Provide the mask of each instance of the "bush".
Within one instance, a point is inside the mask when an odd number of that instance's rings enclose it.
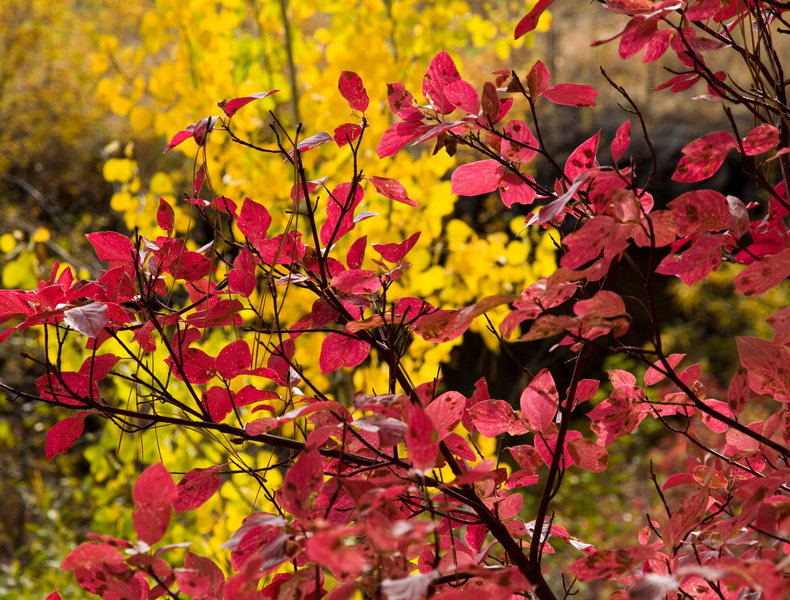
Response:
[[[699,83],[708,87],[703,100],[724,107],[733,131],[715,131],[688,143],[671,178],[691,185],[714,176],[732,150],[765,203],[751,203],[697,186],[668,201],[649,192],[658,165],[644,176],[624,161],[634,122],[652,152],[648,123],[627,90],[610,79],[632,117],[619,127],[610,147],[611,167],[599,164],[600,133],[582,142],[564,161],[543,144],[541,109],[548,102],[565,106],[594,106],[598,92],[588,85],[555,82],[541,60],[525,74],[503,69],[479,91],[464,79],[446,51],[434,55],[422,81],[423,106],[400,82],[387,84],[387,99],[396,120],[377,141],[381,159],[426,142],[451,156],[464,147],[482,159],[455,168],[450,179],[453,193],[471,196],[499,192],[506,206],[539,204],[524,227],[546,229],[556,244],[560,268],[517,293],[484,294],[462,308],[445,308],[408,294],[409,258],[422,232],[383,244],[359,234],[366,220],[386,218],[365,208],[372,194],[407,207],[417,204],[398,180],[363,171],[358,159],[367,142],[369,95],[359,74],[339,72],[338,91],[356,117],[326,133],[287,127],[273,114],[266,144],[236,134],[234,115],[274,90],[220,101],[221,115],[202,119],[172,136],[167,151],[188,142],[198,147],[187,202],[201,218],[206,244],[195,250],[177,231],[175,209],[163,198],[157,203],[157,237],[102,231],[87,235],[99,259],[110,264],[95,281],[83,281],[58,266],[36,290],[0,292],[0,321],[17,320],[0,338],[37,326],[45,345],[34,393],[0,384],[16,400],[34,400],[72,411],[46,434],[47,458],[67,451],[81,436],[88,415],[106,416],[127,433],[156,433],[168,426],[189,430],[184,456],[199,457],[205,467],[190,467],[176,483],[154,447],[134,486],[131,525],[122,537],[95,533],[62,561],[83,588],[104,598],[174,597],[223,598],[365,597],[461,599],[475,596],[557,598],[576,594],[583,580],[622,598],[785,598],[790,587],[785,574],[788,456],[788,307],[767,317],[775,338],[735,337],[740,368],[734,375],[710,373],[666,348],[657,297],[663,276],[673,276],[689,287],[728,262],[739,266],[733,282],[737,294],[756,296],[777,288],[790,274],[790,237],[786,228],[789,119],[778,37],[788,31],[782,3],[609,1],[604,8],[628,17],[618,38],[623,59],[642,52],[645,63],[672,52],[682,67],[660,88],[678,94]],[[505,305],[512,308],[491,334],[503,344],[551,339],[549,352],[569,359],[569,364],[533,372],[511,355],[526,380],[516,407],[490,396],[484,377],[470,394],[444,389],[440,380],[415,381],[405,358],[412,343],[442,344],[462,337],[476,318]],[[557,500],[572,481],[578,495],[619,481],[601,474],[621,461],[609,457],[630,436],[630,449],[646,454],[662,428],[673,435],[649,469],[656,503],[632,499],[647,516],[632,529],[598,537]],[[289,168],[290,199],[290,208],[280,213],[249,197],[237,201],[221,194],[208,147],[218,135]],[[229,554],[207,557],[183,548],[184,513],[202,512],[229,480],[242,481],[235,489],[249,497],[252,512],[221,545]],[[311,172],[310,154],[331,145],[350,156],[349,172],[319,179]],[[718,53],[747,65],[748,83],[707,65]],[[516,37],[529,33],[552,1],[541,0],[516,26]],[[536,181],[528,170],[538,157],[554,168],[555,181]],[[755,121],[749,132],[741,132],[733,110],[743,108]],[[376,366],[384,377],[375,381],[352,375],[361,366]],[[532,124],[508,116],[516,100],[527,106]],[[595,369],[602,354],[622,361],[604,376]],[[628,296],[612,286],[623,275],[636,282]],[[87,336],[87,356],[72,351]]]

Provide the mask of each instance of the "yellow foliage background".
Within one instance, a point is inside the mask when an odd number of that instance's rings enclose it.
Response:
[[[114,186],[108,209],[121,216],[127,228],[152,239],[161,234],[154,219],[160,195],[175,207],[179,234],[189,234],[194,248],[203,243],[190,206],[181,200],[190,186],[196,146],[190,140],[165,157],[160,153],[174,133],[206,116],[218,114],[217,101],[278,88],[280,93],[247,106],[233,120],[235,133],[260,145],[272,144],[270,109],[293,131],[302,122],[302,137],[357,120],[336,88],[342,70],[358,72],[372,101],[366,115],[370,124],[358,158],[364,174],[398,179],[421,206],[416,209],[392,203],[368,188],[362,209],[377,212],[337,246],[337,256],[345,256],[346,244],[364,233],[374,243],[400,242],[418,229],[424,233],[408,258],[412,264],[398,286],[399,295],[420,297],[443,307],[461,307],[484,295],[517,291],[556,268],[551,238],[534,234],[516,236],[523,223],[492,198],[489,223],[456,217],[448,176],[456,159],[422,150],[402,151],[397,157],[379,160],[374,151],[379,138],[392,121],[386,97],[386,82],[404,82],[419,100],[422,76],[432,56],[444,48],[455,58],[463,77],[480,89],[492,71],[526,61],[533,34],[513,43],[512,26],[534,2],[418,2],[414,0],[333,0],[321,1],[179,0],[86,2],[35,2],[27,27],[35,29],[45,17],[51,19],[49,32],[64,49],[82,43],[78,52],[53,52],[42,64],[59,68],[50,75],[61,91],[62,110],[77,112],[88,105],[116,125],[117,139],[104,147],[103,177]],[[67,506],[56,497],[65,492],[90,509],[92,531],[131,538],[131,486],[143,467],[161,460],[174,472],[235,460],[264,470],[278,459],[266,449],[239,452],[226,441],[190,431],[149,431],[142,435],[121,435],[111,426],[84,435],[89,444],[80,445],[89,474],[81,480],[78,468],[60,491],[38,485],[31,501],[39,503],[45,525],[61,543],[36,549],[32,566],[15,561],[6,567],[0,594],[16,589],[39,595],[59,586],[65,598],[86,595],[54,567],[79,537]],[[278,159],[271,160],[214,134],[208,145],[209,172],[216,192],[240,202],[246,195],[266,205],[274,218],[270,235],[285,225],[293,172]],[[191,541],[193,552],[210,555],[227,567],[215,552],[248,513],[269,506],[253,480],[228,476],[219,494],[195,514],[174,520],[165,542]],[[25,233],[3,231],[0,246],[5,256],[3,287],[31,288],[43,273],[42,262],[48,255],[34,250],[50,238],[45,226]],[[315,380],[338,395],[356,390],[387,390],[387,367],[374,362],[326,380],[316,372],[321,336],[301,340],[296,359]],[[328,176],[329,188],[352,177],[351,153],[332,144],[304,154],[310,180]],[[435,378],[457,342],[435,346],[416,338],[403,362],[416,383]],[[311,298],[292,292],[282,316],[290,323],[310,310]],[[49,116],[64,139],[79,139],[79,123],[64,113]],[[107,391],[121,404],[135,405],[135,390],[122,381]],[[214,356],[232,338],[230,332],[219,332],[203,341],[202,348]],[[78,370],[84,351],[76,341],[66,354],[64,369]],[[472,327],[491,349],[498,344],[480,319]],[[46,138],[45,116],[31,115],[29,129]],[[275,489],[281,479],[278,470],[266,470],[267,487]],[[1,443],[13,448],[15,431],[0,430]],[[83,278],[91,273],[92,264],[75,264]],[[35,147],[15,147],[14,153],[36,155]],[[19,10],[23,2],[4,3],[2,11]],[[26,424],[50,417],[38,409]],[[69,455],[55,458],[53,468],[63,468]],[[507,312],[504,307],[490,314],[495,323]],[[16,50],[23,57],[27,38],[20,38]],[[143,358],[154,368],[162,353]],[[77,94],[88,86],[90,104]],[[539,30],[546,31],[550,17],[546,14]],[[101,350],[114,351],[110,342]]]

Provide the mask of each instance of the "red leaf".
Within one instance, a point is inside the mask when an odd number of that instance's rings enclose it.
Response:
[[[510,208],[515,204],[521,204],[528,205],[532,203],[536,197],[536,193],[535,189],[525,182],[518,176],[512,172],[508,172],[503,175],[498,187],[502,201],[506,207]],[[527,180],[534,183],[534,178],[528,174],[522,174]]]
[[[100,354],[102,355],[88,356],[80,367],[79,374],[85,377],[92,377],[92,381],[99,381],[104,378],[117,363],[121,358],[112,354]]]
[[[595,99],[599,93],[592,87],[587,85],[568,83],[560,83],[542,93],[548,100],[556,104],[579,107],[596,107]]]
[[[447,114],[453,111],[455,107],[446,97],[446,87],[452,83],[461,79],[455,64],[452,59],[446,51],[442,50],[433,58],[424,76],[422,84],[422,92],[424,96],[432,105],[439,114]]]
[[[249,297],[255,289],[257,284],[257,279],[255,271],[256,265],[256,258],[248,248],[244,247],[240,251],[234,261],[232,270],[228,274],[228,284],[231,292],[239,294],[244,297]]]
[[[619,161],[628,146],[630,142],[631,121],[629,120],[621,124],[616,133],[611,146],[612,154],[614,161]]]
[[[281,488],[283,508],[295,516],[301,518],[308,517],[323,484],[323,466],[321,456],[317,449],[308,448],[300,453],[293,466],[287,471]]]
[[[332,278],[331,285],[340,291],[352,294],[372,294],[381,289],[382,285],[377,272],[370,270],[350,270],[339,273]]]
[[[535,224],[546,224],[563,214],[567,205],[573,198],[581,186],[586,182],[590,175],[590,172],[581,172],[575,179],[566,192],[551,202],[542,207],[527,220],[527,225],[531,226]]]
[[[170,474],[161,462],[145,469],[135,484],[133,493],[135,509],[132,517],[135,530],[139,538],[147,544],[152,546],[164,536],[170,520],[171,506],[177,495],[176,486]]]
[[[678,275],[682,281],[688,285],[692,285],[703,278],[718,267],[721,262],[721,249],[728,239],[725,234],[710,235],[704,234],[695,238],[690,247],[679,254],[670,254],[663,259],[656,269],[657,273],[668,275]]]
[[[448,85],[445,89],[446,98],[454,106],[471,115],[477,115],[480,110],[480,100],[474,87],[466,81],[460,79]]]
[[[190,383],[201,384],[208,382],[215,374],[215,360],[200,349],[188,348],[178,354],[178,359],[182,361],[183,369],[187,379]],[[183,380],[181,372],[176,365],[172,357],[165,358],[165,363],[171,366],[173,374],[178,378]]]
[[[349,123],[346,123],[335,128],[333,135],[333,139],[338,147],[342,147],[357,139],[361,134],[363,129],[361,125]]]
[[[398,181],[392,178],[374,177],[366,178],[371,181],[379,194],[392,200],[414,207],[420,206],[417,202],[410,198],[404,186]]]
[[[518,120],[511,120],[505,125],[504,132],[509,139],[503,139],[501,143],[501,154],[503,158],[518,163],[529,163],[537,154],[538,142],[525,122]]]
[[[346,258],[346,262],[349,269],[360,269],[364,258],[367,241],[367,235],[363,235],[352,243],[348,251]]]
[[[377,147],[376,153],[381,158],[389,156],[393,156],[401,149],[408,144],[421,137],[423,134],[432,129],[431,125],[425,124],[418,120],[410,120],[412,121],[400,122],[395,123],[388,128],[382,136]]]
[[[224,387],[217,386],[213,386],[203,393],[203,403],[212,421],[219,423],[229,414],[233,411],[234,403],[234,392],[230,391]]]
[[[644,381],[646,386],[653,385],[663,380],[666,376],[664,373],[665,368],[661,362],[662,361],[656,361],[646,372],[644,376]],[[675,353],[665,357],[670,367],[674,369],[686,355],[684,354]]]
[[[236,98],[229,100],[224,100],[218,103],[219,108],[221,108],[228,117],[232,117],[238,110],[247,104],[255,100],[262,99],[279,91],[276,89],[270,91],[258,93],[243,97]]]
[[[414,469],[424,474],[430,472],[436,464],[436,459],[439,448],[439,441],[437,432],[430,418],[422,408],[416,405],[412,405],[409,414],[408,428],[406,434],[406,444],[409,454],[409,458]]]
[[[769,395],[779,402],[790,402],[790,358],[790,354],[785,347],[763,339],[736,336],[736,341],[741,363],[745,369],[749,386],[755,393]]]
[[[639,564],[653,557],[663,546],[663,542],[657,542],[647,546],[640,545],[614,550],[596,550],[593,554],[581,559],[570,565],[570,569],[574,576],[583,581],[598,579],[613,580],[626,575],[630,575]]]
[[[558,392],[552,376],[548,369],[542,369],[533,379],[520,396],[520,408],[524,416],[536,432],[543,432],[553,423],[559,404]]]
[[[57,589],[52,592],[46,596],[45,600],[62,600],[62,598]]]
[[[187,551],[184,563],[185,568],[181,570],[175,569],[176,581],[181,592],[194,597],[209,599],[221,597],[220,590],[225,581],[224,573],[211,559],[199,556]]]
[[[364,113],[369,104],[369,99],[362,81],[359,75],[350,71],[343,71],[339,77],[338,86],[340,92],[343,98],[347,100],[352,110],[356,110]]]
[[[769,124],[763,124],[754,129],[744,138],[743,142],[744,153],[749,156],[763,153],[775,147],[780,142],[780,136],[777,128]]]
[[[418,231],[402,242],[387,244],[372,244],[372,248],[378,253],[387,261],[391,263],[399,263],[414,246],[422,233]]]
[[[607,469],[608,462],[608,453],[606,449],[598,445],[592,441],[584,438],[579,438],[567,441],[567,449],[576,464],[582,469],[593,472],[601,472]]]
[[[510,295],[497,295],[483,298],[476,303],[455,311],[445,310],[438,310],[419,318],[415,323],[415,332],[428,342],[437,343],[449,341],[463,334],[471,324],[474,318],[497,306],[509,303],[521,298],[520,296]]]
[[[682,237],[704,232],[725,230],[729,228],[731,218],[729,206],[726,198],[721,194],[713,190],[695,190],[681,195],[669,203],[668,207],[671,211],[677,228],[678,236]]]
[[[0,290],[0,324],[15,318],[24,318],[34,313],[34,309],[24,298],[24,293],[11,290]]]
[[[237,225],[241,231],[253,245],[257,246],[261,242],[266,239],[266,234],[271,223],[272,218],[267,209],[262,205],[254,201],[249,198],[245,198],[237,220]]]
[[[327,201],[327,218],[321,227],[319,236],[322,244],[328,246],[339,239],[355,227],[354,212],[364,198],[364,192],[361,185],[344,182],[337,185],[332,191]]]
[[[543,62],[539,60],[533,65],[528,75],[527,81],[530,97],[534,100],[543,94],[549,87],[551,81],[551,77],[547,68]]]
[[[554,0],[539,0],[528,14],[521,19],[515,28],[514,39],[518,39],[527,33],[535,29],[543,12],[552,4]]]
[[[475,428],[484,436],[493,438],[505,433],[512,435],[518,435],[526,433],[527,429],[518,418],[509,404],[502,400],[484,400],[477,403],[467,411]]]
[[[454,194],[471,196],[493,192],[498,187],[504,173],[504,166],[495,160],[489,159],[459,166],[453,173],[451,177],[451,189]]]
[[[578,176],[598,165],[596,157],[600,135],[600,131],[577,147],[569,156],[565,164],[564,173],[569,181],[574,182]]]
[[[350,336],[337,333],[329,333],[323,340],[319,359],[319,363],[322,373],[325,374],[332,372],[340,368],[354,367],[362,362],[368,357],[370,350],[370,344],[362,340],[358,340]]]
[[[443,440],[452,433],[455,428],[460,422],[464,411],[466,407],[466,398],[458,392],[452,391],[448,391],[435,398],[424,410],[434,425],[437,431],[439,441]]]
[[[158,226],[170,236],[173,232],[175,224],[175,217],[173,209],[161,196],[159,199],[159,203],[156,215]]]
[[[218,491],[222,482],[219,472],[220,466],[216,465],[203,469],[193,469],[184,475],[176,487],[177,494],[173,502],[174,512],[179,513],[196,509],[202,505]]]
[[[234,378],[245,371],[250,368],[252,357],[248,344],[245,340],[238,340],[225,346],[218,354],[215,362],[217,372],[225,379],[230,380]]]
[[[396,116],[404,121],[419,122],[423,120],[423,114],[415,105],[415,101],[413,95],[406,89],[402,83],[392,83],[387,85],[388,102],[391,110]]]
[[[193,130],[188,128],[188,129],[180,131],[174,135],[166,148],[163,152],[165,153],[182,143],[184,141],[193,137]]]
[[[631,57],[638,53],[649,41],[657,29],[657,23],[656,19],[647,19],[638,17],[631,19],[623,31],[619,46],[619,54],[622,59],[626,59]]]
[[[737,147],[737,142],[730,132],[721,131],[712,133],[691,142],[682,149],[683,156],[671,178],[672,180],[687,183],[699,181],[709,178],[718,171],[730,149]]]
[[[63,312],[64,322],[71,328],[88,337],[95,338],[99,336],[110,321],[109,311],[107,305],[101,302],[95,302],[84,305],[68,309]]]
[[[132,242],[125,236],[119,233],[108,231],[90,233],[85,236],[93,246],[99,259],[114,262],[129,262],[133,261],[136,254],[135,248]]]
[[[305,253],[305,246],[301,239],[302,233],[291,229],[287,234],[280,234],[272,238],[267,239],[261,242],[258,247],[263,262],[270,265],[279,264],[291,264],[300,262],[303,258]]]
[[[650,38],[646,44],[642,59],[642,63],[648,63],[656,60],[665,54],[676,34],[675,30],[667,29],[663,29],[654,33]]]
[[[84,429],[84,422],[87,412],[81,412],[72,417],[68,417],[55,424],[47,433],[45,450],[47,458],[50,462],[52,458],[58,454],[67,452],[78,438],[80,437]]]

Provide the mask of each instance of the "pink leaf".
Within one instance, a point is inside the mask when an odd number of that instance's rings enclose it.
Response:
[[[304,139],[297,144],[296,149],[297,151],[302,152],[315,148],[325,143],[332,141],[333,139],[331,135],[325,132],[320,132]],[[291,149],[288,153],[288,157],[293,157],[294,149]]]
[[[619,46],[619,54],[622,59],[626,59],[631,57],[638,53],[649,41],[657,29],[657,23],[656,19],[635,18],[630,21],[623,31]]]
[[[364,113],[369,104],[369,99],[362,81],[359,75],[350,71],[343,71],[339,77],[338,86],[340,92],[343,98],[347,100],[352,110],[356,110]]]
[[[480,100],[474,87],[466,81],[460,79],[448,85],[445,89],[446,99],[454,106],[471,115],[477,115],[480,110]]]
[[[581,172],[575,179],[566,192],[551,202],[540,208],[538,212],[532,215],[527,221],[527,225],[541,224],[542,225],[548,223],[561,215],[565,210],[566,205],[571,201],[581,186],[586,182],[590,175],[590,172]]]
[[[394,179],[374,176],[367,178],[374,186],[379,194],[392,200],[414,207],[420,206],[417,202],[410,198],[404,186],[398,181]]]
[[[135,247],[127,237],[119,233],[108,231],[90,233],[85,236],[93,246],[99,259],[114,262],[131,262],[136,254]]]
[[[187,129],[177,132],[173,137],[164,151],[164,154],[177,146],[186,140],[193,137],[193,129]]]
[[[399,118],[404,121],[419,122],[423,120],[423,114],[415,105],[415,101],[413,95],[406,89],[402,83],[392,83],[387,85],[388,100],[391,111]]]
[[[528,174],[524,174],[520,177],[514,173],[508,172],[503,175],[498,187],[503,204],[509,208],[516,204],[530,205],[536,197],[536,192],[534,188],[520,178],[525,177],[529,181],[534,183],[534,178]]]
[[[721,249],[727,240],[727,236],[723,234],[708,235],[704,234],[694,238],[691,246],[679,254],[670,254],[663,259],[656,269],[657,273],[668,275],[678,275],[685,284],[692,285],[717,268],[721,262]]]
[[[350,336],[337,333],[330,333],[323,340],[319,359],[319,363],[322,373],[325,374],[332,372],[340,368],[354,367],[362,362],[368,357],[370,350],[370,344],[362,340],[358,340]]]
[[[236,293],[244,297],[249,297],[255,289],[257,284],[257,279],[255,271],[256,267],[256,258],[248,248],[244,247],[240,251],[234,261],[232,270],[228,274],[228,284],[231,292]]]
[[[442,50],[433,58],[424,76],[422,86],[422,92],[426,99],[430,101],[436,111],[440,114],[447,114],[453,111],[456,107],[447,99],[445,88],[452,83],[461,79],[455,64],[452,59],[446,51]]]
[[[169,524],[172,504],[177,495],[176,486],[170,474],[162,463],[158,463],[144,470],[135,485],[133,493],[135,508],[132,518],[135,530],[139,538],[149,545],[153,545],[163,537]]]
[[[503,139],[501,143],[501,154],[505,159],[522,164],[530,162],[537,154],[538,142],[525,122],[518,120],[511,120],[505,125],[504,132],[508,139]]]
[[[493,438],[505,433],[512,435],[518,435],[526,433],[527,429],[515,414],[510,404],[502,400],[494,400],[490,399],[478,402],[467,411],[476,429],[484,436]]]
[[[790,354],[785,347],[763,339],[737,336],[736,341],[741,363],[745,369],[749,386],[755,393],[769,395],[778,401],[788,403],[790,399]]]
[[[220,466],[216,465],[203,469],[193,469],[186,473],[176,487],[177,494],[173,502],[174,512],[179,513],[196,509],[202,505],[218,491],[222,482],[219,472]]]
[[[293,466],[287,471],[281,488],[283,508],[295,516],[301,518],[308,517],[314,505],[323,484],[323,466],[321,456],[317,449],[306,449],[300,453]]]
[[[156,215],[158,226],[170,236],[174,230],[175,222],[175,217],[173,209],[161,196],[159,199],[159,204]]]
[[[682,149],[683,156],[671,178],[675,181],[690,183],[707,179],[717,172],[724,161],[729,150],[737,146],[736,140],[729,132],[722,131],[712,133],[691,142]]]
[[[381,281],[377,272],[370,270],[360,270],[359,269],[340,272],[332,278],[331,285],[340,291],[352,294],[372,294],[380,290],[382,286]]]
[[[419,318],[415,323],[415,332],[428,342],[439,343],[451,340],[463,334],[471,324],[474,318],[497,306],[515,301],[521,297],[512,295],[497,295],[483,298],[476,303],[457,310],[438,310]]]
[[[582,438],[567,441],[567,449],[576,464],[582,469],[593,472],[601,472],[607,469],[608,462],[608,453],[606,449],[598,445],[593,441]]]
[[[587,85],[568,83],[560,83],[542,93],[548,100],[556,104],[579,107],[596,107],[595,99],[599,93],[592,87]]]
[[[68,417],[55,424],[47,433],[45,450],[47,458],[50,462],[52,458],[58,454],[67,452],[82,433],[84,428],[84,422],[87,412],[81,412],[72,417]]]
[[[399,263],[414,246],[422,233],[418,231],[402,242],[387,244],[372,244],[372,248],[378,253],[387,261],[391,263]]]
[[[744,138],[743,143],[744,153],[749,156],[761,154],[775,147],[780,142],[780,135],[777,128],[769,124],[763,124],[754,129]]]
[[[57,589],[52,592],[46,596],[45,600],[62,600],[62,598]]]
[[[662,361],[656,361],[646,372],[644,378],[645,385],[648,386],[653,385],[663,380],[667,376],[664,374],[665,368],[661,362]],[[674,369],[686,355],[684,354],[675,353],[665,357],[670,367]]]
[[[537,27],[540,17],[545,10],[552,4],[554,0],[539,0],[528,14],[521,19],[515,28],[514,39],[518,39],[527,33],[533,30]]]
[[[504,173],[504,166],[495,160],[489,159],[458,166],[451,176],[451,188],[453,193],[460,195],[472,196],[491,192],[497,189]]]
[[[536,432],[543,432],[553,423],[559,404],[558,392],[552,376],[548,369],[542,369],[533,379],[521,394],[520,401],[521,412]]]
[[[418,120],[410,120],[412,121],[400,122],[395,123],[388,128],[382,136],[377,147],[376,153],[381,158],[389,156],[393,156],[401,149],[408,144],[421,137],[423,134],[432,129],[431,125],[425,124]]]
[[[88,337],[95,338],[99,336],[103,331],[105,326],[109,324],[110,320],[109,311],[107,305],[101,302],[94,302],[85,305],[65,310],[63,314],[64,322],[71,328]]]
[[[597,166],[597,162],[596,157],[600,135],[600,131],[577,147],[569,156],[565,164],[564,173],[568,180],[574,182],[579,175]]]
[[[616,133],[611,146],[613,159],[618,162],[623,155],[630,142],[631,121],[629,120],[621,124]]]
[[[436,463],[436,458],[439,448],[439,441],[437,432],[430,418],[422,408],[416,405],[412,405],[409,414],[408,428],[406,434],[406,445],[409,452],[409,458],[414,469],[424,474],[430,472]]]
[[[230,380],[234,378],[245,371],[250,368],[252,357],[248,344],[245,340],[238,340],[225,346],[218,354],[215,361],[217,372],[225,379]]]
[[[460,423],[462,415],[466,407],[466,398],[458,392],[452,391],[447,391],[436,398],[424,409],[437,431],[439,441],[443,440],[452,433],[456,426]]]
[[[704,232],[725,230],[729,228],[731,218],[729,206],[726,198],[721,194],[713,190],[695,190],[681,195],[669,203],[668,207],[671,211],[680,237],[693,235]]]
[[[229,117],[231,117],[242,107],[255,100],[266,98],[266,97],[279,91],[276,89],[270,91],[258,93],[243,97],[236,98],[229,100],[224,100],[218,103],[219,108]]]

